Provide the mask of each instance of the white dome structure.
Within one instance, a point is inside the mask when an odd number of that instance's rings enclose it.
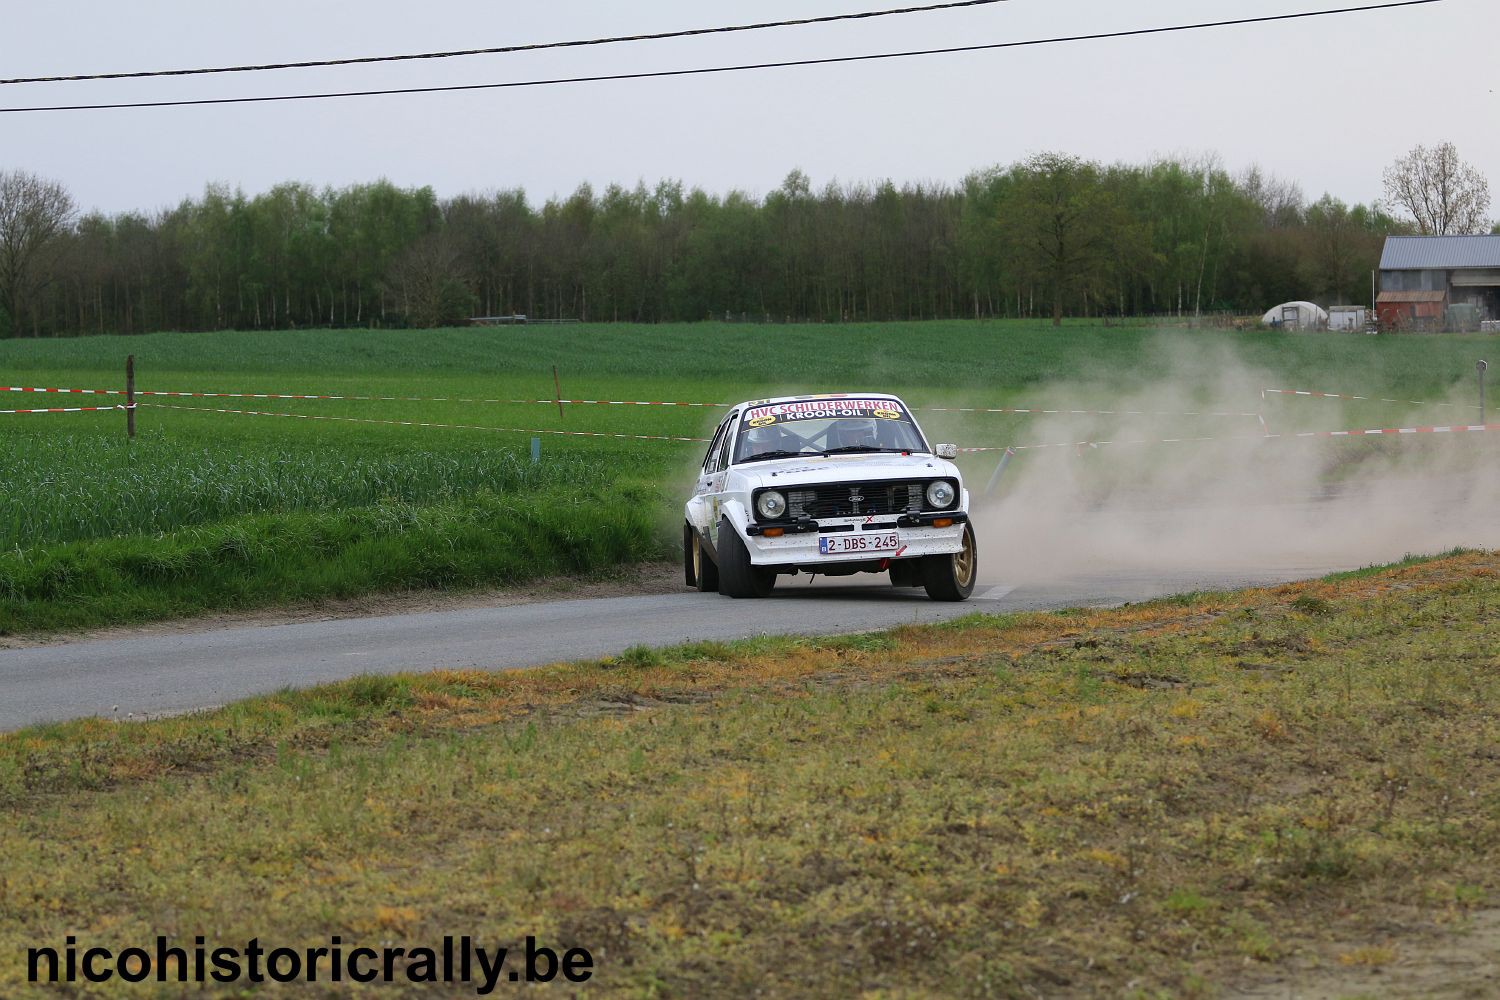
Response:
[[[1295,301],[1281,304],[1266,312],[1261,322],[1265,326],[1275,326],[1284,329],[1297,329],[1301,330],[1326,328],[1329,320],[1329,314],[1315,303],[1304,301]]]

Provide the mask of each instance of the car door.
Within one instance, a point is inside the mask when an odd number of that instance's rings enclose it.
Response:
[[[694,491],[694,497],[701,497],[710,492],[714,478],[717,459],[724,437],[730,425],[728,417],[718,427],[713,435],[697,478]]]
[[[710,470],[706,476],[706,497],[709,502],[709,538],[717,551],[721,503],[725,495],[729,467],[732,454],[739,413],[734,410],[724,423],[717,452],[710,452]]]

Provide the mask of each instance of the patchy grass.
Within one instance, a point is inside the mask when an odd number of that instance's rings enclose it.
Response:
[[[1491,859],[1500,848],[1500,658],[1495,651],[1500,555],[1472,553],[1352,577],[1101,611],[990,616],[836,640],[769,639],[631,651],[602,661],[507,673],[456,672],[363,680],[243,702],[212,713],[137,725],[83,721],[0,737],[0,995],[23,996],[24,948],[73,935],[121,947],[165,934],[310,946],[343,940],[427,943],[447,933],[590,947],[598,965],[589,995],[687,997],[766,993],[829,996],[1211,995],[1281,968],[1371,976],[1459,929],[1500,887]]]

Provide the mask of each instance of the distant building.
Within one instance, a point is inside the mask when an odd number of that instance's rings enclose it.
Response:
[[[1329,309],[1328,329],[1332,331],[1351,332],[1359,332],[1365,329],[1368,309],[1363,306],[1334,306]]]
[[[1381,261],[1377,311],[1381,329],[1437,329],[1469,328],[1480,321],[1500,319],[1500,236],[1481,236],[1387,237]]]
[[[1329,313],[1314,303],[1306,301],[1296,301],[1281,304],[1266,312],[1262,318],[1262,325],[1278,329],[1295,331],[1328,329]]]

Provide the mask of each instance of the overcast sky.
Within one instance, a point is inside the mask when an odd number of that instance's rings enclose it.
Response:
[[[1214,152],[1234,171],[1253,164],[1299,182],[1311,198],[1328,190],[1349,201],[1377,198],[1383,166],[1418,142],[1453,141],[1500,193],[1499,2],[1448,0],[1431,6],[1121,40],[674,79],[241,106],[0,114],[0,169],[27,169],[65,182],[83,208],[148,210],[170,205],[218,180],[255,194],[284,179],[339,186],[386,177],[401,185],[432,185],[440,195],[521,186],[538,202],[579,185],[673,178],[717,193],[736,188],[762,195],[798,166],[819,186],[831,180],[957,181],[971,171],[1053,148],[1107,161]],[[76,0],[68,3],[7,3],[0,38],[0,77],[37,76],[391,54],[598,37],[902,6],[877,0],[487,3],[476,0],[260,0],[254,2]],[[992,6],[724,36],[412,63],[155,80],[0,86],[0,107],[425,86],[679,68],[1017,40],[1340,7],[1360,0],[1012,0]]]

